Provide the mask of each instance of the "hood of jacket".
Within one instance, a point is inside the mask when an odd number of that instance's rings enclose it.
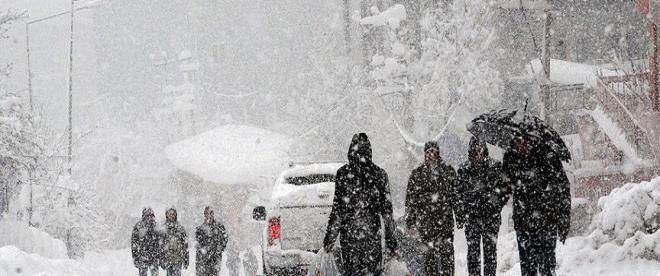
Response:
[[[368,136],[364,133],[358,133],[353,136],[348,152],[348,160],[350,165],[357,166],[368,165],[372,163],[372,150],[370,142]]]

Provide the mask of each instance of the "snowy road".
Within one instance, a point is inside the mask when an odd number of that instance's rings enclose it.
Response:
[[[0,275],[15,276],[33,275],[48,276],[85,276],[89,275],[102,276],[116,276],[137,275],[137,270],[133,267],[129,249],[106,251],[102,253],[88,253],[84,260],[79,261],[44,258],[40,256],[23,252],[14,247],[9,246],[0,248]],[[558,246],[558,275],[565,276],[594,276],[598,275],[625,276],[660,276],[660,262],[640,259],[632,260],[617,260],[607,256],[595,254],[589,258],[581,257],[576,253],[583,249],[579,238],[572,238],[564,245]],[[498,251],[499,271],[498,275],[515,276],[520,275],[519,265],[511,262],[517,262],[517,254],[513,240],[513,235],[509,234],[499,238]],[[455,239],[456,261],[457,276],[467,275],[466,254],[466,242],[463,230],[457,230]],[[189,269],[183,271],[183,276],[194,276],[194,254],[190,254],[192,258]],[[222,276],[229,276],[225,268],[221,273]],[[243,272],[239,276],[244,276]]]

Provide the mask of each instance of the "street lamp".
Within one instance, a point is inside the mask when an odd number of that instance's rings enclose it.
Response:
[[[25,22],[26,52],[27,62],[28,88],[30,113],[33,114],[34,110],[31,63],[29,29],[30,25],[69,14],[71,15],[69,63],[69,75],[68,108],[68,130],[69,134],[68,139],[68,153],[67,157],[69,164],[68,172],[71,174],[72,148],[72,83],[73,39],[73,20],[74,12],[95,7],[99,5],[102,1],[98,0],[92,0],[76,8],[74,6],[75,0],[71,0],[71,10],[66,11],[29,21]],[[29,224],[32,225],[33,197],[33,180],[31,174],[30,181],[30,199]],[[32,157],[36,160],[36,156]]]
[[[29,104],[31,113],[34,113],[34,107],[32,83],[31,58],[30,55],[30,46],[29,29],[30,25],[34,24],[55,18],[69,14],[70,14],[69,62],[68,75],[68,143],[67,153],[69,165],[68,171],[71,175],[72,147],[72,91],[73,79],[72,75],[73,65],[73,20],[75,11],[78,11],[88,9],[99,6],[102,2],[99,0],[93,0],[77,7],[75,7],[75,0],[71,0],[71,10],[65,11],[26,22],[25,26],[26,48],[28,82]]]

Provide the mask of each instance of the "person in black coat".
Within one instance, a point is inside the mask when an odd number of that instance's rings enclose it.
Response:
[[[498,233],[501,222],[501,213],[503,206],[507,203],[510,192],[502,171],[501,163],[490,159],[486,144],[473,137],[470,141],[468,155],[469,161],[463,164],[459,169],[461,213],[466,218],[465,230],[468,248],[467,255],[469,276],[481,275],[481,248],[483,244],[483,269],[484,275],[495,276],[497,267],[497,253],[496,249]]]
[[[134,265],[138,270],[140,276],[146,276],[149,270],[151,271],[151,275],[154,276],[158,275],[158,269],[160,257],[160,236],[157,232],[154,211],[148,207],[143,209],[142,214],[142,219],[134,226],[131,237],[131,251]]]
[[[567,239],[570,223],[571,198],[570,191],[570,184],[559,158],[536,142],[522,137],[516,137],[504,156],[503,168],[508,177],[513,188],[513,217],[518,243],[522,276],[543,275],[555,275],[556,260],[555,251],[557,237],[562,243]]]
[[[219,272],[219,268],[222,258],[222,254],[227,244],[228,236],[225,228],[223,224],[216,221],[214,217],[214,210],[208,205],[204,210],[204,217],[205,219],[202,225],[198,226],[195,233],[197,243],[196,250],[196,276],[217,276]]]
[[[339,168],[336,174],[336,185],[333,204],[323,245],[326,252],[331,252],[338,235],[340,241],[344,272],[345,276],[381,275],[382,271],[381,224],[381,217],[384,224],[385,244],[392,254],[396,256],[397,244],[394,234],[393,208],[390,197],[388,177],[385,171],[372,162],[372,152],[370,143],[366,134],[362,133],[353,136],[348,153],[348,164]]]
[[[163,233],[162,254],[162,259],[161,266],[166,270],[167,276],[181,276],[181,271],[182,267],[187,269],[189,262],[189,258],[187,234],[183,226],[177,221],[177,211],[173,208],[169,208],[166,212],[165,232]]]
[[[425,264],[426,275],[430,276],[441,275],[450,276],[454,275],[454,250],[453,243],[455,219],[459,229],[463,227],[463,221],[459,211],[457,174],[454,169],[440,158],[438,143],[428,141],[425,145],[425,163],[413,170],[408,182],[405,206],[406,206],[406,226],[413,236],[419,235],[420,239],[429,247],[426,251]],[[437,269],[440,263],[441,269]]]

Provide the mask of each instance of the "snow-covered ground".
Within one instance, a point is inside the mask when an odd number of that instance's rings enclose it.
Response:
[[[133,266],[129,249],[125,249],[98,253],[88,253],[84,260],[80,261],[65,259],[50,259],[34,254],[29,254],[13,246],[0,247],[0,275],[15,276],[33,275],[46,276],[114,276],[137,275],[137,271]],[[642,259],[618,259],[617,255],[604,252],[598,253],[588,250],[583,242],[582,238],[573,238],[568,240],[566,245],[559,245],[558,250],[558,275],[574,276],[579,275],[583,276],[596,275],[627,276],[660,275],[660,261],[654,261]],[[499,275],[516,276],[520,274],[514,233],[510,233],[501,237],[498,245],[499,265]],[[455,237],[457,275],[467,275],[466,244],[464,232],[460,229]],[[188,270],[184,270],[183,276],[194,276],[194,258]],[[228,275],[227,270],[223,269],[220,275]],[[508,260],[516,260],[515,264],[511,265]]]
[[[660,276],[660,177],[648,182],[626,184],[598,201],[599,212],[595,216],[589,228],[590,234],[569,238],[565,244],[559,244],[557,248],[558,275],[575,276],[605,275],[620,276]],[[5,245],[0,248],[0,275],[14,276],[23,275],[58,276],[98,275],[105,276],[134,275],[138,272],[133,266],[129,249],[99,252],[88,252],[83,260],[71,260],[61,255],[61,249],[48,250],[35,245],[45,241],[55,246],[60,243],[44,236],[46,234],[38,230],[14,225],[13,237],[19,237],[14,245]],[[520,271],[515,233],[505,231],[510,210],[505,209],[505,218],[498,242],[498,275],[519,276]],[[463,230],[456,230],[455,242],[457,275],[467,275],[466,254],[466,240]],[[191,265],[182,275],[194,275],[194,254],[191,254]],[[220,275],[228,275],[227,269],[223,269]]]
[[[118,276],[137,275],[138,271],[134,266],[130,254],[130,249],[113,250],[100,252],[88,252],[84,260],[58,259],[47,258],[36,254],[29,254],[14,246],[6,246],[0,248],[0,275],[5,276],[24,276],[28,275],[49,276]],[[189,268],[183,271],[183,276],[195,276],[195,265],[194,254],[191,254],[191,262]],[[220,276],[230,276],[223,262],[223,266]],[[164,275],[162,268],[160,275]],[[239,275],[246,275],[241,271]]]

